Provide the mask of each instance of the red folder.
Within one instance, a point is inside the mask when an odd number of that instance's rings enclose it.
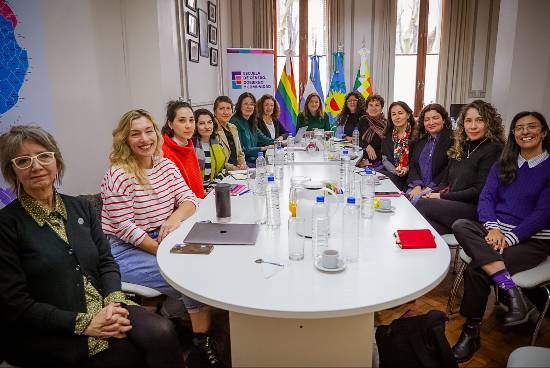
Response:
[[[397,230],[397,242],[399,246],[403,249],[409,249],[432,248],[436,248],[434,237],[429,229],[416,229],[412,230]]]

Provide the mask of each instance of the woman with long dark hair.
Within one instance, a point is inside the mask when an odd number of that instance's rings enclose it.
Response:
[[[451,225],[458,219],[477,219],[477,202],[491,167],[500,155],[505,141],[504,130],[501,117],[491,104],[480,100],[475,100],[463,108],[458,119],[457,128],[454,132],[454,144],[448,152],[449,162],[442,180],[438,187],[416,203],[416,208],[430,223],[439,234],[447,234],[452,232]]]
[[[389,117],[381,144],[381,156],[383,168],[379,170],[381,173],[387,175],[400,190],[405,190],[409,167],[409,158],[412,145],[412,133],[415,127],[415,122],[411,108],[404,101],[395,101],[388,107],[388,115]]]
[[[274,139],[265,136],[258,128],[258,124],[255,110],[256,104],[256,100],[253,94],[246,92],[239,96],[238,100],[235,107],[235,114],[231,117],[230,122],[236,126],[239,134],[240,142],[242,146],[248,166],[255,167],[255,162],[259,152],[264,152],[273,145]]]
[[[470,220],[458,220],[453,225],[453,232],[466,253],[472,258],[464,273],[464,293],[460,310],[461,314],[467,318],[458,341],[452,349],[457,361],[462,362],[470,359],[480,346],[480,324],[484,314],[491,285],[496,284],[507,301],[508,311],[504,316],[504,326],[512,326],[526,322],[536,310],[515,284],[510,275],[535,267],[548,257],[550,249],[550,142],[549,126],[543,115],[537,112],[524,111],[517,114],[512,120],[508,139],[500,158],[490,171],[485,185],[479,199],[478,210],[479,222]]]
[[[368,124],[361,121],[365,119],[366,111],[366,106],[365,99],[359,91],[353,91],[346,94],[344,105],[337,119],[336,137],[345,139],[345,140],[350,142],[352,141],[353,131],[357,128],[361,137],[364,133]]]
[[[447,151],[452,147],[452,136],[451,123],[448,112],[441,104],[429,104],[423,108],[419,116],[418,123],[413,134],[414,148],[412,152],[408,181],[408,196],[414,204],[424,195],[430,192],[441,183],[448,163]]]
[[[279,119],[280,108],[279,104],[273,96],[269,94],[265,94],[258,100],[257,109],[258,129],[267,137],[277,140],[282,140],[287,138],[288,132]]]

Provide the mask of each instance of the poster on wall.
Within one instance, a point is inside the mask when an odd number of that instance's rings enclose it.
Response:
[[[49,94],[45,48],[43,42],[42,25],[39,0],[13,1],[0,0],[0,65],[0,134],[6,133],[12,125],[25,124],[39,125],[53,134],[52,114]],[[14,194],[5,182],[4,178],[0,176],[0,209],[16,198]]]
[[[235,103],[241,93],[250,92],[258,99],[265,94],[270,94],[274,95],[274,74],[273,53],[272,49],[231,48],[230,48],[227,48],[227,61],[228,71],[226,75],[227,80],[225,84],[229,86],[229,96]]]

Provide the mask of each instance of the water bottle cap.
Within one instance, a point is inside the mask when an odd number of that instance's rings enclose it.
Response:
[[[274,178],[275,180],[274,176],[268,176],[267,178],[268,182],[274,182]]]
[[[262,152],[258,152],[258,157],[264,157],[264,153]]]
[[[355,197],[348,197],[347,199],[347,203],[350,204],[355,204],[356,202],[356,201]]]
[[[316,198],[316,202],[319,203],[324,203],[324,198],[325,200],[324,196],[317,196]]]
[[[355,126],[354,131],[358,131],[358,127],[356,127]]]
[[[365,171],[366,174],[369,175],[373,175],[374,173],[374,171],[370,168],[366,168]]]
[[[346,149],[345,148],[342,152],[343,155],[348,155],[348,150]]]

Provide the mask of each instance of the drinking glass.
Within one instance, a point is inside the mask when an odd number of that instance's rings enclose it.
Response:
[[[247,179],[248,189],[252,192],[256,191],[255,190],[256,180],[256,169],[254,168],[247,168]]]
[[[298,233],[304,233],[305,219],[300,217],[290,217],[288,220],[288,235],[289,257],[290,260],[298,261],[304,259],[304,246],[305,238]]]

